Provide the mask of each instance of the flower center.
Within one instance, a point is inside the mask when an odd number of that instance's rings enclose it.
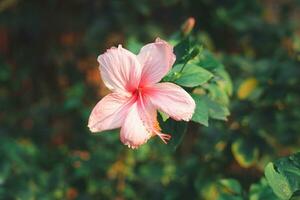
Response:
[[[132,95],[136,96],[138,98],[143,95],[143,88],[142,87],[138,87],[138,88],[133,91],[132,90]]]

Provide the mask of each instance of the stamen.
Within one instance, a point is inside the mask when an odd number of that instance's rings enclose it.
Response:
[[[167,134],[165,134],[157,132],[156,134],[158,135],[165,144],[167,144],[167,141],[171,139],[171,135]]]
[[[153,124],[153,128],[158,131],[161,131],[161,128],[157,119],[156,118]]]

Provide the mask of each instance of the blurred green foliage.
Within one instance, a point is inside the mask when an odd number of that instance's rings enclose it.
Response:
[[[252,0],[237,1],[229,0],[200,0],[119,1],[69,0],[65,1],[51,0],[44,1],[30,0],[1,0],[0,8],[0,199],[192,199],[219,200],[226,199],[275,200],[279,198],[289,198],[292,193],[295,200],[299,189],[299,158],[291,162],[289,156],[275,161],[278,157],[290,155],[300,150],[300,78],[300,1]],[[195,98],[199,115],[193,117],[193,121],[201,123],[175,123],[168,119],[162,128],[187,132],[176,137],[166,146],[156,137],[136,151],[131,150],[120,143],[118,131],[91,135],[86,127],[89,114],[96,102],[108,92],[103,85],[98,72],[96,58],[108,47],[122,43],[130,49],[139,49],[141,44],[151,42],[158,36],[176,43],[174,32],[178,32],[182,23],[191,15],[197,20],[193,31],[194,39],[191,44],[194,48],[186,48],[186,41],[181,42],[183,47],[176,50],[182,60],[178,60],[172,72],[176,76],[176,69],[188,59],[193,73],[186,71],[179,77],[175,76],[177,83],[186,86],[198,87]],[[280,192],[279,180],[289,187],[286,195]],[[204,73],[214,75],[206,80],[193,74]],[[186,84],[185,76],[195,82]],[[228,73],[234,82],[231,86]],[[222,122],[208,118],[216,119],[227,120]],[[201,84],[207,81],[213,84]],[[209,95],[203,97],[203,92]]]

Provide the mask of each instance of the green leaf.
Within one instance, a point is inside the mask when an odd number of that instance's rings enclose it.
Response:
[[[202,124],[206,126],[208,126],[208,120],[209,116],[208,112],[208,108],[205,101],[202,96],[195,94],[193,94],[191,95],[194,100],[196,104],[196,108],[194,114],[192,118],[192,121]]]
[[[220,77],[219,80],[216,80],[217,84],[223,89],[224,89],[229,96],[233,95],[232,94],[233,88],[232,81],[228,73],[222,68],[219,68],[215,70],[215,76]]]
[[[165,122],[168,118],[169,120],[169,116],[165,113],[161,111],[158,111],[162,118],[162,120]]]
[[[259,183],[252,184],[250,187],[249,196],[249,200],[278,200],[278,198],[277,198],[268,184],[266,179],[264,178],[262,178]]]
[[[213,74],[206,70],[198,66],[191,64],[186,64],[186,65],[181,73],[180,71],[183,65],[176,65],[173,69],[172,71],[175,72],[179,72],[179,75],[177,75],[175,82],[176,83],[182,86],[187,87],[194,87],[199,86],[205,83],[213,77]]]
[[[209,70],[213,70],[217,68],[223,68],[223,66],[218,60],[214,58],[213,54],[211,53],[207,50],[203,50],[201,54],[198,56],[198,60],[197,64],[202,67]]]
[[[227,120],[227,116],[230,114],[228,108],[223,105],[221,105],[216,102],[212,100],[207,97],[204,97],[204,99],[208,108],[209,112],[209,117],[213,118],[214,119],[222,120],[226,121]]]
[[[220,194],[220,195],[217,200],[245,200],[240,196],[235,196],[227,194]]]
[[[268,163],[266,167],[265,168],[265,175],[269,184],[273,190],[274,192],[279,198],[288,200],[295,196],[299,196],[300,186],[300,152],[298,153],[288,157],[282,158],[274,162]]]
[[[229,98],[225,91],[226,90],[224,90],[217,85],[215,84],[211,84],[207,86],[207,90],[208,88],[210,98],[219,103],[223,105],[228,105],[229,103]]]
[[[223,179],[219,181],[220,185],[222,186],[224,190],[231,194],[240,194],[242,193],[242,189],[241,186],[237,180],[233,179]]]
[[[290,199],[293,193],[292,189],[287,180],[286,177],[278,173],[275,169],[275,167],[273,163],[268,163],[268,164],[265,169],[265,175],[268,181],[274,192],[279,198],[284,199]]]
[[[247,168],[251,166],[257,161],[258,157],[258,153],[259,153],[257,148],[253,146],[254,145],[249,142],[241,138],[234,141],[234,142],[231,147],[232,152],[235,159],[241,166]]]
[[[176,59],[177,57],[176,63],[180,63],[181,60],[182,62],[187,55],[188,55],[190,50],[191,44],[189,37],[187,37],[187,38],[178,43],[174,48],[174,52],[176,56]]]

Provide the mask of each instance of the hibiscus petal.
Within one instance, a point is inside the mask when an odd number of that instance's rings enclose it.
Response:
[[[99,67],[103,81],[108,88],[114,92],[124,93],[132,91],[138,87],[140,81],[141,73],[141,66],[135,55],[129,51],[123,48],[120,44],[117,48],[113,47],[103,54],[98,57],[98,61],[100,65]]]
[[[144,124],[147,128],[151,130],[154,124],[156,124],[157,118],[157,113],[156,109],[151,102],[148,96],[146,95],[141,95],[140,93],[140,95],[137,102],[138,109],[139,115],[144,123]]]
[[[157,119],[157,110],[156,108],[151,102],[148,95],[140,95],[138,101],[137,101],[139,116],[140,116],[142,120],[144,125],[149,132],[151,132],[151,136],[156,135],[158,135],[162,140],[166,145],[167,143],[167,141],[170,140],[171,136],[169,134],[165,134],[161,132],[161,127],[160,129],[159,123]]]
[[[120,134],[120,138],[123,143],[131,148],[137,148],[141,145],[147,142],[147,141],[151,136],[152,135],[150,131],[145,127],[144,123],[139,114],[139,109],[137,103],[134,103],[129,112],[122,126]]]
[[[172,118],[176,120],[183,120],[188,121],[191,119],[195,109],[195,103],[191,96],[183,89],[180,87],[172,83],[159,83],[154,85],[147,89],[147,93],[153,105],[158,109],[164,112],[170,116]]]
[[[89,129],[93,132],[100,132],[105,130],[109,130],[121,127],[122,124],[128,112],[128,110],[131,106],[133,102],[133,100],[131,97],[127,97],[117,93],[111,93],[106,96],[99,101],[92,111],[90,115],[88,125]]]
[[[141,85],[149,85],[159,82],[168,72],[170,70],[176,59],[176,57],[173,52],[173,47],[166,42],[158,38],[157,38],[155,42],[153,43],[148,44],[143,47],[137,57],[143,67],[142,72]]]

